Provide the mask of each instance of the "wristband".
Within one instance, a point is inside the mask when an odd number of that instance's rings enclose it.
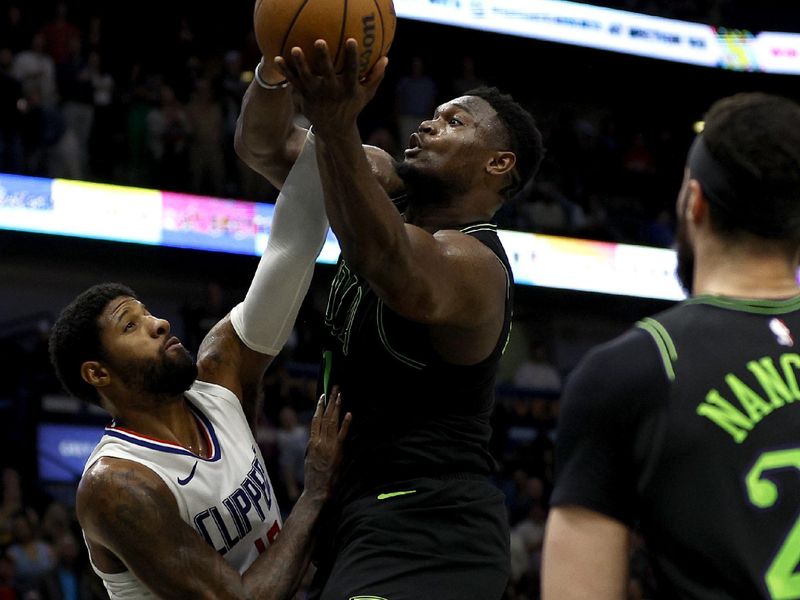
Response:
[[[261,73],[261,67],[263,66],[263,62],[259,62],[256,67],[254,73],[254,78],[257,84],[262,88],[268,90],[275,90],[287,88],[289,84],[288,80],[284,79],[283,81],[276,84],[269,84],[262,78]]]

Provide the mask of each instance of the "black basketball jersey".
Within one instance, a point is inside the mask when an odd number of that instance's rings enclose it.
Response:
[[[322,371],[323,385],[327,391],[333,385],[340,386],[343,408],[352,412],[354,417],[346,444],[345,459],[340,488],[345,499],[360,496],[387,483],[421,477],[438,477],[456,473],[488,474],[495,466],[487,448],[491,433],[490,418],[494,404],[494,391],[497,366],[510,331],[513,283],[510,266],[494,224],[478,223],[457,229],[479,240],[495,253],[508,275],[504,325],[495,348],[485,360],[473,366],[458,366],[445,362],[435,352],[429,337],[429,326],[402,318],[384,304],[365,281],[340,260],[337,273],[331,287],[326,314],[326,323],[330,336]]]
[[[653,318],[644,319],[634,330],[590,353],[569,380],[563,399],[557,444],[557,481],[552,500],[553,505],[581,505],[635,526],[638,522],[654,562],[661,598],[709,599],[800,598],[800,439],[800,297],[787,300],[743,300],[707,296],[695,298]]]

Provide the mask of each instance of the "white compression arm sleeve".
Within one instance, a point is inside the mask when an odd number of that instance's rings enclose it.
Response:
[[[309,288],[316,259],[325,241],[328,225],[324,204],[324,197],[317,164],[313,133],[309,132],[304,147],[286,179],[276,202],[267,245],[245,299],[231,311],[231,322],[237,334],[246,346],[257,352],[274,356],[279,353],[291,333],[301,304]]]

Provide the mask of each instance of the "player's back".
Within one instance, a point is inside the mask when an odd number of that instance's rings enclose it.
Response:
[[[794,573],[800,562],[800,340],[800,297],[783,301],[747,301],[705,296],[696,298],[639,324],[661,356],[663,372],[655,375],[654,398],[642,400],[648,409],[639,414],[633,448],[637,504],[642,530],[655,563],[661,592],[668,598],[800,598],[800,575]]]

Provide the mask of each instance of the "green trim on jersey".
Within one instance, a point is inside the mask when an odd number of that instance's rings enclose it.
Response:
[[[326,350],[323,355],[324,359],[323,393],[324,393],[326,397],[326,405],[327,403],[327,399],[330,392],[329,386],[330,384],[330,377],[332,365],[332,351]]]
[[[675,381],[675,373],[673,364],[678,358],[676,349],[674,343],[669,334],[662,324],[652,318],[648,317],[637,323],[637,326],[651,335],[655,342],[662,359],[667,377],[671,381]]]
[[[742,299],[729,297],[709,295],[700,295],[683,302],[686,304],[705,304],[715,306],[721,308],[766,315],[772,315],[783,314],[800,310],[800,296],[796,296],[788,299]]]

